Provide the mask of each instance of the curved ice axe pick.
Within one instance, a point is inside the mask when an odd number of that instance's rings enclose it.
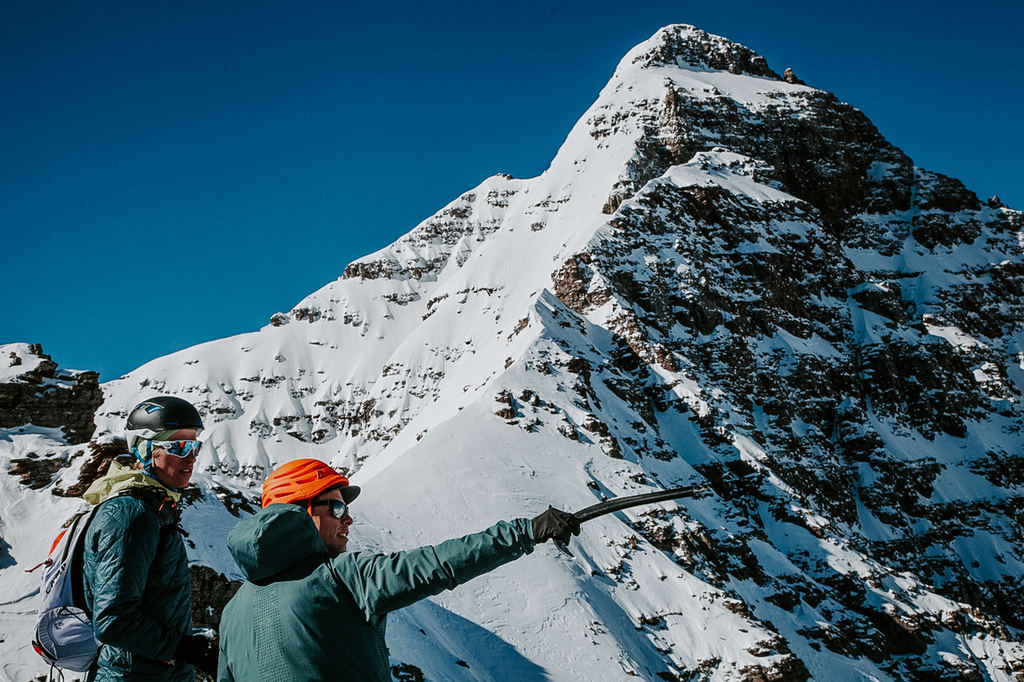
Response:
[[[575,512],[574,515],[581,523],[628,508],[694,496],[699,493],[708,490],[707,486],[698,485],[681,487],[668,490],[609,499]],[[556,547],[561,551],[569,556],[574,556],[562,542],[554,540]]]

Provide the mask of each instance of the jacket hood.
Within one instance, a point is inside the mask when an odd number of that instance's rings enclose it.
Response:
[[[275,576],[309,557],[326,555],[328,551],[312,519],[304,508],[290,504],[270,504],[253,516],[241,521],[229,532],[227,540],[229,550],[244,576],[250,581],[257,581]]]
[[[164,490],[171,501],[177,503],[181,497],[181,493],[168,488],[158,480],[148,475],[144,472],[121,464],[116,461],[112,461],[106,475],[94,481],[83,495],[83,499],[91,504],[96,505],[125,490],[132,488],[158,488]]]

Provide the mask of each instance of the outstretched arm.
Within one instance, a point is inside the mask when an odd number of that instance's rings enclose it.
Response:
[[[511,522],[500,522],[482,532],[446,541],[436,545],[388,555],[342,554],[331,560],[335,578],[349,590],[368,619],[399,609],[477,577],[532,551],[535,545],[532,520],[517,519]]]

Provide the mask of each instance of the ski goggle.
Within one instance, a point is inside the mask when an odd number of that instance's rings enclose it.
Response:
[[[194,455],[198,456],[201,446],[201,442],[194,440],[175,440],[173,441],[151,441],[151,446],[152,450],[158,449],[163,449],[166,453],[180,458],[184,458],[190,455]]]
[[[325,506],[330,506],[331,514],[337,519],[344,519],[348,514],[348,505],[342,500],[325,500],[321,501],[315,501],[310,503],[310,507]]]

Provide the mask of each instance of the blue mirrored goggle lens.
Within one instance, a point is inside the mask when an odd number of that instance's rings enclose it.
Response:
[[[341,500],[324,500],[324,501],[311,502],[311,507],[324,506],[330,506],[332,515],[338,519],[343,519],[348,513],[348,508],[346,503]]]
[[[152,441],[152,447],[154,450],[160,448],[169,454],[180,458],[184,458],[190,455],[198,455],[201,448],[201,442],[194,440],[176,440],[174,441]]]

